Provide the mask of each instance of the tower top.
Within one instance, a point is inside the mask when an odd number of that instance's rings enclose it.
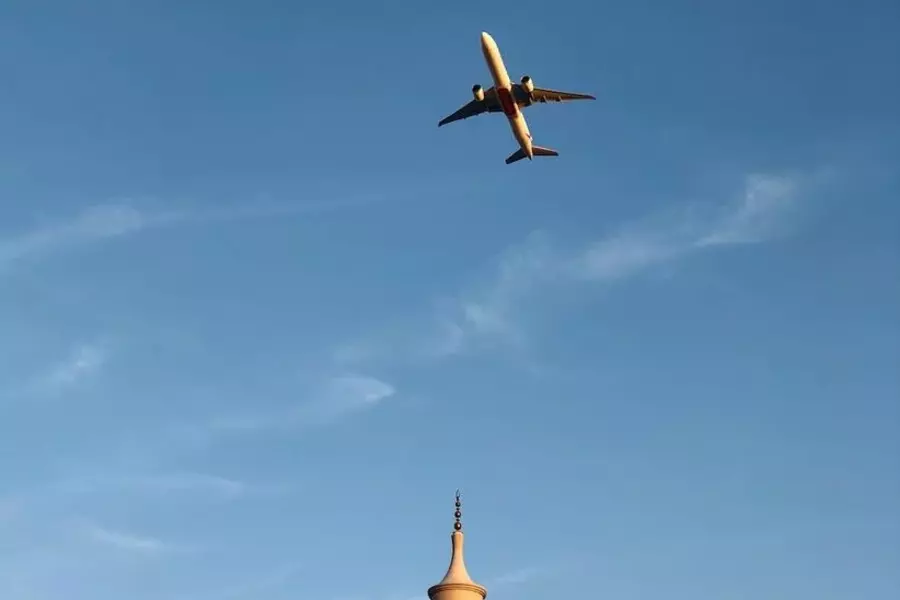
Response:
[[[464,536],[462,532],[461,514],[461,501],[458,489],[455,496],[454,530],[451,534],[451,541],[452,547],[450,564],[444,578],[437,584],[428,589],[429,600],[485,600],[487,593],[486,589],[472,580],[467,571],[464,560],[463,551]]]

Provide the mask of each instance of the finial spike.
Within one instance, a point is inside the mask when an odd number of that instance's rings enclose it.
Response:
[[[454,531],[462,531],[461,516],[462,518],[461,507],[460,492],[457,488],[455,498],[455,510],[454,517],[455,515]]]

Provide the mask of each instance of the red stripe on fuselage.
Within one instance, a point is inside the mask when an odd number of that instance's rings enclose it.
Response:
[[[518,107],[511,94],[509,89],[501,87],[496,90],[500,104],[505,115],[509,118],[514,118],[518,112]]]

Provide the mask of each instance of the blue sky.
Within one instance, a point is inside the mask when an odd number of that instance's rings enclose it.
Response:
[[[224,2],[5,2],[0,9],[0,535],[0,596],[6,600],[227,600],[314,597],[329,600],[412,600],[441,578],[447,565],[454,489],[464,491],[468,570],[496,600],[556,597],[883,600],[900,596],[900,171],[900,84],[896,75],[900,10],[893,2],[525,2],[506,4]],[[469,100],[473,83],[489,84],[478,41],[482,29],[495,36],[514,79],[528,72],[539,86],[593,93],[598,101],[527,109],[536,143],[560,150],[560,158],[503,165],[516,145],[503,118],[486,115],[439,129],[436,122]]]

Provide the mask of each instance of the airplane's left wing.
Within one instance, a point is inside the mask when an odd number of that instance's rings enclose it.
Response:
[[[449,123],[467,118],[488,112],[498,112],[502,110],[493,87],[485,91],[483,100],[474,99],[452,114],[441,120],[438,125],[439,127]]]
[[[592,95],[577,93],[538,88],[534,88],[530,95],[533,102],[538,102],[542,103],[551,102],[560,102],[576,100],[595,100],[596,98]]]

